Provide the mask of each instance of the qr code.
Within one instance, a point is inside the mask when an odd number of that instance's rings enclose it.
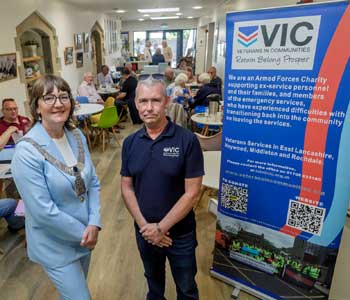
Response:
[[[292,200],[290,200],[287,218],[287,225],[315,235],[321,235],[323,223],[325,215],[325,208],[322,208],[310,205]]]
[[[248,195],[248,189],[243,187],[229,184],[225,183],[222,183],[221,190],[221,205],[225,208],[230,209],[234,211],[238,211],[243,213],[247,213]]]

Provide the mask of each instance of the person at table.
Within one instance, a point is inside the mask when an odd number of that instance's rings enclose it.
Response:
[[[131,73],[129,69],[123,68],[121,72],[121,77],[123,81],[123,85],[121,91],[117,96],[115,102],[115,104],[119,115],[121,119],[123,117],[122,112],[127,113],[125,109],[123,111],[123,106],[125,107],[127,105],[129,110],[130,116],[133,124],[138,124],[142,123],[141,119],[140,119],[136,109],[135,102],[135,92],[137,84],[137,80],[131,76]]]
[[[167,67],[164,71],[164,81],[167,88],[171,83],[173,83],[175,78],[173,69],[171,67]]]
[[[172,90],[172,93],[170,97],[170,100],[175,103],[178,103],[184,106],[184,108],[187,108],[190,102],[191,103],[192,102],[192,98],[190,94],[190,91],[186,88],[186,84],[188,80],[187,74],[181,73],[176,76],[174,83],[176,84]]]
[[[152,65],[158,65],[160,63],[165,62],[165,59],[162,53],[161,54],[161,49],[159,48],[157,48],[154,55],[152,57]]]
[[[17,144],[11,167],[15,183],[25,205],[27,249],[30,260],[41,265],[58,290],[61,299],[78,300],[91,300],[86,279],[88,271],[91,253],[97,243],[99,231],[101,227],[100,218],[100,185],[89,152],[85,138],[81,132],[74,127],[72,117],[74,109],[74,102],[69,85],[60,77],[53,75],[45,75],[36,81],[33,87],[29,105],[34,122],[32,129]]]
[[[199,88],[199,89],[196,94],[193,98],[193,102],[189,105],[191,109],[194,109],[197,105],[208,106],[209,104],[209,100],[208,102],[207,96],[213,94],[221,94],[221,89],[217,89],[219,88],[217,86],[212,84],[210,75],[207,73],[202,73],[198,78],[199,83],[203,85]]]
[[[104,102],[100,95],[98,94],[93,81],[94,79],[93,75],[91,72],[87,72],[85,73],[84,74],[84,79],[78,89],[78,95],[80,96],[84,96],[88,97],[88,99],[89,103],[93,103],[104,104]]]
[[[166,40],[163,40],[162,43],[162,53],[164,57],[165,61],[166,62],[167,62],[170,67],[171,65],[171,64],[173,56],[172,50],[168,45]]]
[[[193,208],[200,190],[202,179],[204,173],[203,156],[198,140],[192,132],[175,124],[167,118],[165,111],[169,104],[169,99],[166,95],[164,82],[150,77],[145,80],[139,81],[136,93],[136,105],[145,126],[125,139],[122,150],[121,185],[123,198],[127,208],[134,219],[137,244],[144,267],[145,275],[148,285],[147,299],[164,299],[165,279],[165,262],[168,257],[176,287],[177,299],[199,299],[195,276],[197,271],[195,249],[197,245],[196,234],[196,226]],[[180,150],[174,155],[169,155],[166,151],[170,146]]]
[[[126,68],[130,71],[130,75],[136,79],[137,81],[137,75],[132,69],[132,64],[130,63],[126,63],[124,67],[125,68]],[[124,82],[122,77],[121,77],[117,85],[118,88],[121,89],[123,85]]]
[[[15,199],[9,198],[3,198],[5,199],[0,199],[0,219],[4,217],[6,221],[8,226],[7,227],[8,231],[14,233],[18,231],[23,228],[24,228],[25,224],[25,222],[24,217],[15,215],[15,211],[17,206],[17,202]]]
[[[109,72],[109,68],[107,65],[103,65],[101,68],[101,72],[99,73],[98,73],[97,77],[98,83],[100,87],[109,87],[114,86],[114,83],[112,78]]]
[[[146,45],[144,49],[144,60],[150,63],[152,63],[152,56],[151,47],[152,45],[150,41],[148,39],[146,42]]]
[[[190,66],[186,67],[186,72],[188,79],[187,83],[195,83],[196,81],[196,79],[193,73],[193,71],[192,67],[188,67]]]
[[[222,79],[218,76],[217,76],[216,72],[216,68],[213,66],[211,66],[208,70],[208,72],[207,72],[210,76],[211,80],[210,82],[213,87],[215,87],[220,90],[220,94],[221,94],[222,84]]]
[[[2,137],[2,141],[6,140],[5,144],[14,144],[13,136],[14,134],[20,137],[24,135],[31,127],[31,122],[29,118],[22,116],[18,114],[18,108],[16,103],[13,98],[5,98],[2,102],[2,111],[3,115],[0,119],[0,134]]]

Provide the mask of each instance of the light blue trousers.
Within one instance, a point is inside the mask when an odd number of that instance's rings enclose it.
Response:
[[[90,300],[90,294],[88,288],[86,279],[90,262],[91,254],[89,254],[75,261],[68,265],[62,267],[56,268],[50,268],[44,267],[44,269],[47,273],[49,277],[56,287],[60,295],[60,300]]]

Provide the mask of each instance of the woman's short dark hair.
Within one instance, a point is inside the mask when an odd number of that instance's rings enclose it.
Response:
[[[35,82],[32,89],[31,97],[29,105],[30,105],[30,110],[33,120],[33,124],[41,120],[41,115],[37,111],[38,105],[38,101],[44,94],[52,93],[55,87],[62,92],[67,92],[69,96],[71,104],[71,108],[70,111],[69,116],[64,125],[67,129],[71,130],[75,128],[72,117],[74,110],[75,102],[71,93],[71,90],[67,82],[62,78],[58,76],[54,75],[44,75]]]
[[[121,72],[121,75],[130,75],[131,73],[129,69],[125,67],[124,67]]]

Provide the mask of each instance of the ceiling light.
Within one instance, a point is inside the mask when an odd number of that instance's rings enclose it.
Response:
[[[193,16],[189,16],[186,18],[190,19],[193,19]]]
[[[149,17],[151,15],[148,14],[144,14],[143,17]]]
[[[191,7],[196,10],[201,9],[202,9],[202,6],[193,6],[195,7]]]
[[[154,9],[138,9],[138,12],[143,13],[152,13],[169,12],[178,12],[179,10],[179,8],[156,8]]]
[[[123,13],[127,12],[124,10],[118,9],[114,11],[117,13]]]
[[[144,21],[144,19],[142,18],[137,19],[140,21]]]
[[[150,17],[151,20],[157,20],[172,19],[179,19],[179,16],[165,16],[163,17]]]
[[[180,12],[175,14],[178,16],[181,16],[183,14]]]

